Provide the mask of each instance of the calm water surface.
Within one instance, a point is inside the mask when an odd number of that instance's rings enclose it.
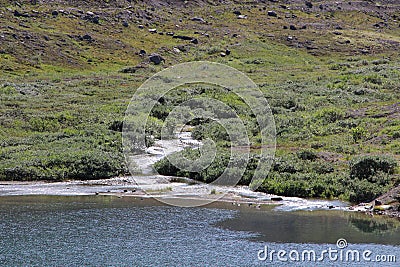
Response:
[[[7,266],[317,266],[400,266],[400,232],[399,221],[380,218],[370,218],[356,213],[318,211],[310,212],[279,212],[266,208],[259,210],[254,208],[244,207],[233,210],[229,203],[199,208],[186,208],[163,206],[154,201],[136,199],[99,196],[74,197],[38,196],[20,196],[16,197],[0,197],[0,266]],[[313,262],[279,261],[276,257],[262,261],[257,258],[272,250],[298,251],[313,250],[317,253],[329,248],[339,250],[335,243],[338,238],[345,238],[349,244],[344,250],[372,251],[371,258],[377,255],[395,256],[397,261],[389,263],[332,261],[327,258],[322,262]]]

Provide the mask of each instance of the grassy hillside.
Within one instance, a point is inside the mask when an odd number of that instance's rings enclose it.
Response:
[[[158,71],[178,63],[196,60],[205,60],[227,64],[245,73],[258,84],[271,105],[277,127],[277,158],[269,175],[259,190],[278,194],[320,197],[337,197],[357,202],[370,200],[399,183],[397,163],[400,156],[400,60],[398,54],[400,47],[400,5],[395,1],[206,1],[116,1],[0,1],[0,180],[39,180],[91,179],[121,175],[127,172],[122,155],[120,126],[129,101],[138,86]],[[148,60],[151,53],[158,53],[166,60],[157,65]],[[208,136],[211,125],[206,125],[198,138]],[[175,96],[161,108],[166,110],[177,101]],[[212,177],[196,177],[209,182]],[[153,115],[159,123],[164,118]],[[224,100],[228,103],[233,100],[228,97]],[[256,135],[253,142],[257,145]]]

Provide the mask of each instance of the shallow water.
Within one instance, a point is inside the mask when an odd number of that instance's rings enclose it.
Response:
[[[262,261],[258,260],[258,251],[262,257],[264,250],[310,250],[321,251],[328,248],[337,248],[335,244],[337,238],[347,238],[349,245],[347,249],[370,250],[376,255],[395,255],[398,262],[381,264],[368,262],[346,262],[346,266],[397,266],[400,259],[399,239],[400,235],[398,224],[393,220],[365,224],[367,217],[359,214],[351,219],[351,213],[335,212],[285,212],[273,211],[271,206],[260,210],[249,207],[230,209],[231,203],[215,203],[211,206],[198,208],[188,208],[164,206],[153,200],[143,200],[129,197],[121,198],[106,196],[15,196],[11,197],[0,197],[0,227],[2,235],[0,242],[0,266],[7,266],[190,266],[303,266],[320,265],[322,262],[283,262],[276,259]],[[326,259],[321,265],[332,266],[343,266],[343,261],[330,261]]]

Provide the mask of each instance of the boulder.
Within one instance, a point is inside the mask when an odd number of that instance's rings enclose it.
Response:
[[[165,61],[163,57],[161,55],[154,53],[150,55],[149,58],[150,62],[155,63],[153,64],[158,65],[160,64],[164,61]]]
[[[269,11],[267,12],[268,16],[277,17],[277,13],[274,11]]]
[[[207,22],[202,18],[200,17],[194,17],[190,19],[193,21],[205,23]]]

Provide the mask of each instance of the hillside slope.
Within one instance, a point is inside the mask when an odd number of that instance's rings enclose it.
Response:
[[[249,1],[119,1],[0,1],[0,160],[0,180],[39,180],[92,179],[126,174],[121,145],[121,125],[126,107],[136,88],[149,77],[167,67],[178,63],[196,60],[205,60],[227,64],[245,73],[258,84],[271,105],[277,125],[277,158],[272,170],[260,190],[278,194],[311,197],[340,198],[356,202],[369,201],[398,184],[398,163],[400,152],[400,104],[399,100],[400,72],[398,52],[400,48],[400,3],[396,1]],[[376,167],[366,176],[352,175],[352,170],[372,157],[377,163],[388,162],[391,168]],[[155,52],[165,60],[151,62],[150,58]],[[154,116],[155,129],[162,123],[162,118]],[[161,108],[168,110],[175,100],[171,97],[172,101]]]

